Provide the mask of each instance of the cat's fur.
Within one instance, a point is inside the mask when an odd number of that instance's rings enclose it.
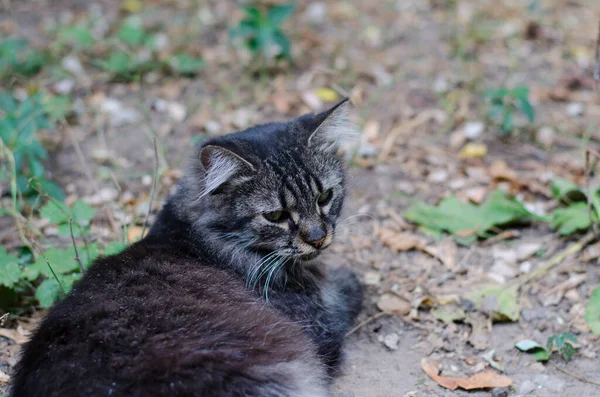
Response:
[[[314,257],[331,242],[344,197],[343,166],[335,152],[348,129],[346,122],[346,101],[324,113],[304,116],[290,122],[263,125],[206,142],[197,153],[177,191],[161,211],[148,236],[117,255],[97,260],[65,299],[52,308],[24,350],[13,377],[11,392],[12,397],[129,396],[220,396],[291,397],[328,396],[331,377],[340,364],[343,337],[351,327],[360,308],[361,289],[356,277],[346,269],[328,270]],[[292,210],[288,221],[273,223],[262,215],[284,208]],[[332,192],[328,200],[322,200],[324,190]]]

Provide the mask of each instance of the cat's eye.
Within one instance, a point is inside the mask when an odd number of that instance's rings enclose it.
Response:
[[[330,200],[332,196],[332,191],[330,188],[319,195],[317,201],[320,206],[323,206],[327,204]]]
[[[288,212],[280,210],[277,211],[275,211],[262,214],[266,219],[272,222],[279,222],[283,221],[289,217],[289,216]]]

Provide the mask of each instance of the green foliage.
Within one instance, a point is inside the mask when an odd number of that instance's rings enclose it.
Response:
[[[570,235],[577,232],[587,230],[591,227],[592,223],[598,222],[598,213],[600,210],[600,203],[598,195],[600,191],[600,187],[596,186],[590,188],[591,195],[590,199],[591,203],[591,209],[587,202],[587,193],[584,188],[564,179],[558,178],[551,182],[553,197],[565,205],[555,210],[550,219],[551,226],[562,235]]]
[[[534,353],[537,361],[547,361],[551,358],[554,346],[566,362],[570,361],[575,352],[575,348],[574,344],[578,344],[578,341],[571,333],[565,332],[564,333],[556,334],[549,337],[545,347],[533,340],[521,340],[514,346],[521,351],[530,353]]]
[[[60,200],[64,198],[62,191],[58,186],[45,177],[45,169],[42,162],[48,158],[48,154],[39,141],[39,131],[44,130],[53,130],[57,120],[65,116],[70,110],[70,99],[66,97],[55,96],[38,92],[21,101],[17,100],[6,92],[0,91],[0,138],[2,142],[11,153],[14,158],[15,171],[17,175],[17,186],[20,193],[24,196],[36,196],[40,190]],[[9,179],[10,172],[0,173],[0,181]],[[10,163],[6,158],[2,168],[10,171]],[[32,177],[36,182],[35,186],[30,184]]]
[[[49,57],[46,52],[40,50],[30,46],[28,40],[11,37],[0,39],[0,79],[4,79],[11,76],[18,75],[29,77],[39,72],[45,64],[49,62]]]
[[[90,230],[87,226],[97,211],[82,200],[76,201],[71,208],[67,207],[64,203],[59,202],[55,200],[49,200],[40,210],[40,216],[49,219],[50,223],[58,225],[58,234],[62,237],[68,237],[71,235],[69,221],[73,219],[73,233],[74,237],[78,237],[82,232],[86,233]]]
[[[95,42],[95,40],[90,26],[86,23],[77,23],[79,24],[62,26],[58,29],[56,43],[59,48],[67,45],[75,50],[85,50],[90,48]]]
[[[484,301],[485,303],[485,310],[487,310],[494,321],[518,321],[520,314],[520,306],[518,298],[518,288],[515,286],[508,287],[504,285],[489,285],[468,294],[466,298],[482,309],[484,309]]]
[[[255,57],[261,55],[265,62],[275,59],[291,58],[291,46],[290,41],[286,34],[282,30],[280,25],[293,14],[295,7],[294,3],[278,5],[272,5],[263,10],[257,6],[249,5],[245,5],[241,6],[246,15],[230,32],[230,36],[231,40],[240,39]]]
[[[427,229],[439,233],[445,231],[453,235],[458,243],[469,244],[474,242],[479,238],[486,238],[491,236],[491,230],[495,228],[518,222],[526,222],[537,218],[513,197],[509,196],[501,191],[497,190],[492,192],[486,202],[481,205],[477,205],[462,202],[455,196],[448,197],[440,202],[436,207],[422,203],[413,204],[404,214],[407,219],[418,224]]]
[[[594,290],[586,308],[585,319],[591,330],[594,335],[600,335],[600,286],[594,289]]]
[[[511,90],[504,88],[489,89],[484,94],[484,98],[488,104],[488,119],[499,126],[502,134],[510,134],[514,129],[514,113],[519,112],[525,115],[530,124],[535,121],[535,110],[529,100],[529,88],[524,86],[518,86]]]

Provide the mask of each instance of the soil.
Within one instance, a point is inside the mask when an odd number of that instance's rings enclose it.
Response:
[[[583,150],[600,148],[600,110],[590,77],[600,4],[596,0],[490,1],[397,0],[391,1],[328,0],[303,4],[286,26],[291,35],[296,63],[263,78],[250,74],[244,64],[244,55],[231,49],[226,28],[241,16],[233,2],[144,1],[144,17],[166,24],[171,34],[193,34],[192,46],[200,50],[207,63],[206,70],[195,79],[164,76],[149,84],[114,82],[93,78],[93,84],[76,90],[86,109],[70,127],[62,129],[62,138],[47,165],[53,178],[73,197],[95,198],[99,190],[116,191],[114,180],[120,185],[117,197],[102,205],[117,214],[133,215],[138,228],[144,222],[138,206],[148,202],[154,155],[152,137],[157,136],[161,174],[154,214],[180,176],[193,141],[214,134],[222,134],[257,123],[288,118],[313,110],[306,94],[327,86],[350,94],[356,104],[359,122],[364,129],[359,158],[348,167],[348,201],[335,244],[326,255],[332,266],[350,266],[365,280],[365,299],[358,323],[367,322],[347,337],[347,363],[334,385],[334,397],[435,396],[489,396],[491,391],[449,391],[437,385],[421,370],[421,359],[439,360],[446,376],[467,377],[490,367],[481,355],[493,349],[515,389],[509,394],[555,397],[600,396],[600,387],[577,377],[598,382],[598,336],[592,336],[583,319],[583,308],[600,279],[597,259],[586,261],[578,252],[520,289],[521,313],[519,321],[492,324],[484,313],[468,312],[484,322],[481,327],[464,322],[445,324],[434,317],[433,310],[442,297],[463,294],[494,274],[498,250],[513,251],[526,242],[540,244],[545,253],[529,258],[533,270],[582,236],[561,237],[542,222],[509,229],[518,237],[457,247],[454,269],[419,249],[396,253],[381,241],[381,227],[423,236],[436,248],[443,243],[425,235],[402,218],[403,211],[416,201],[434,204],[453,193],[465,198],[470,188],[481,188],[486,196],[495,188],[505,189],[534,206],[549,209],[555,204],[548,189],[551,177],[560,176],[579,183],[584,183]],[[534,125],[525,124],[518,133],[503,137],[496,124],[486,122],[485,88],[529,86],[536,113]],[[0,16],[0,23],[42,44],[47,40],[43,27],[71,9],[76,18],[88,12],[92,3],[61,0],[40,8],[32,1],[15,2],[10,12]],[[533,356],[520,353],[513,345],[523,338],[543,342],[554,333],[570,331],[580,340],[580,348],[568,366],[555,354],[549,364],[536,363]],[[118,99],[124,106],[148,113],[147,120],[116,127],[99,110],[106,98]],[[472,140],[486,146],[487,154],[482,158],[461,158],[458,153],[468,141],[461,132],[467,120],[486,124],[483,133]],[[412,311],[407,315],[378,315],[377,301],[385,291],[394,291],[411,303]],[[0,360],[8,373],[18,350],[13,341],[0,337]],[[177,121],[157,109],[158,98],[185,106],[186,118]],[[93,2],[110,24],[121,18],[118,1]],[[211,15],[210,24],[186,27],[186,15],[199,8]],[[584,279],[551,303],[548,296],[573,275],[585,275]],[[489,177],[490,167],[501,160],[519,179]],[[109,241],[113,232],[105,218],[91,229],[99,241]],[[71,143],[71,135],[80,145],[86,161],[84,168]],[[315,3],[326,9],[326,20],[315,23]],[[388,347],[381,340],[392,333],[399,336],[398,346]],[[552,143],[540,136],[542,127],[552,127]],[[110,153],[110,161],[98,160],[98,148]],[[134,204],[122,205],[124,194],[130,195]],[[523,274],[517,274],[504,280],[509,283]],[[581,113],[567,109],[580,104]],[[481,338],[473,340],[476,328]],[[388,138],[398,133],[391,145]]]

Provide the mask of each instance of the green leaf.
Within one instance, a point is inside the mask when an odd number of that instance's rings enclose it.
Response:
[[[293,13],[295,9],[295,4],[289,3],[290,4],[277,5],[269,8],[267,15],[267,19],[272,25],[277,26],[281,24],[285,20],[289,18]]]
[[[511,132],[513,129],[514,125],[513,118],[513,114],[511,110],[509,109],[505,109],[501,125],[501,131],[506,134]]]
[[[519,108],[528,119],[531,124],[535,121],[535,111],[533,107],[527,98],[520,98],[518,99],[519,103]]]
[[[124,250],[124,249],[128,247],[128,244],[120,242],[112,242],[108,244],[107,244],[103,251],[103,255],[108,256],[117,254]]]
[[[104,61],[99,61],[98,65],[105,70],[117,74],[122,74],[131,72],[135,67],[136,63],[133,57],[128,53],[121,51],[115,51],[110,54],[108,60]]]
[[[260,11],[257,7],[251,6],[242,6],[242,8],[248,15],[250,17],[253,19],[258,20],[262,18],[262,15]]]
[[[491,89],[488,89],[484,92],[483,97],[484,95],[484,99],[502,99],[507,95],[509,91],[505,88],[495,88]]]
[[[49,278],[55,277],[54,276],[51,271],[53,270],[56,275],[66,274],[74,271],[78,271],[79,267],[75,259],[75,256],[72,248],[66,251],[58,249],[52,248],[45,251],[44,254],[45,258],[42,256],[38,257],[37,261],[32,265],[28,267],[34,272],[37,270],[41,274]],[[46,261],[46,258],[52,268],[51,270]]]
[[[561,355],[567,363],[571,360],[572,356],[575,354],[575,350],[574,346],[569,343],[565,343],[562,349],[560,349],[560,353]]]
[[[73,217],[71,210],[64,204],[55,200],[48,200],[48,202],[41,208],[40,213],[40,217],[49,219],[50,223],[54,224],[58,224],[68,222],[69,218]]]
[[[70,223],[63,223],[58,226],[58,235],[63,238],[70,238],[71,236],[71,228],[69,224]],[[81,230],[79,226],[75,223],[73,223],[73,237],[78,238],[81,234]]]
[[[186,54],[179,54],[172,56],[169,60],[169,66],[176,72],[185,75],[192,75],[200,71],[204,66],[204,61],[200,58],[193,57]]]
[[[593,334],[596,335],[600,335],[600,285],[594,289],[586,308],[585,319]]]
[[[12,288],[16,284],[17,284],[21,277],[21,271],[18,258],[12,255],[8,254],[4,248],[0,246],[0,285],[7,286],[5,287]]]
[[[529,95],[529,88],[524,86],[516,86],[510,93],[511,96],[517,99],[527,99]]]
[[[549,352],[545,349],[544,348],[540,348],[540,349],[534,351],[535,357],[537,362],[544,362],[549,360],[551,356],[551,352]]]
[[[78,200],[73,203],[72,210],[73,218],[78,222],[83,225],[87,225],[92,220],[96,213],[96,210],[91,206],[82,200]]]
[[[446,231],[459,238],[460,242],[471,243],[476,241],[478,237],[487,237],[490,230],[517,222],[525,222],[535,218],[527,209],[513,197],[507,195],[499,189],[492,192],[487,200],[481,205],[461,202],[455,195],[441,201],[438,206],[432,206],[422,203],[416,203],[409,207],[404,216],[411,221],[434,231]]]
[[[54,279],[46,279],[38,286],[36,291],[35,296],[39,303],[42,308],[50,308],[58,298],[61,291],[58,282]]]
[[[521,340],[515,344],[515,347],[521,351],[525,352],[529,352],[538,349],[544,349],[544,347],[537,342],[533,340]]]
[[[83,25],[75,25],[63,28],[59,31],[58,36],[59,41],[71,44],[78,49],[86,49],[90,47],[94,44],[94,38],[92,33],[90,29]]]
[[[44,192],[56,200],[63,201],[65,198],[64,191],[63,193],[62,188],[55,183],[51,181],[44,178],[38,178],[39,184],[43,192]]]
[[[464,320],[466,315],[463,309],[455,305],[443,305],[445,306],[440,306],[436,308],[433,312],[435,318],[442,321],[446,324],[450,324],[450,323]]]
[[[47,114],[52,121],[56,122],[62,119],[68,115],[71,110],[72,105],[71,100],[68,96],[52,95],[47,95],[44,99],[43,105],[45,109]]]
[[[552,215],[550,220],[552,228],[558,231],[560,235],[570,235],[578,231],[586,231],[591,225],[590,215],[587,203],[583,202],[576,202],[565,208],[558,208]]]
[[[142,22],[140,18],[136,16],[134,16],[127,19],[120,28],[117,33],[118,38],[125,43],[132,45],[141,45],[146,37],[146,33],[142,25]]]
[[[551,181],[551,188],[553,196],[556,199],[574,201],[586,201],[586,195],[584,189],[578,185],[568,180],[561,178],[556,178]]]
[[[520,316],[520,306],[518,296],[518,288],[515,286],[508,287],[504,285],[488,285],[468,294],[466,298],[472,301],[481,309],[485,309],[491,312],[492,321],[517,321]]]

